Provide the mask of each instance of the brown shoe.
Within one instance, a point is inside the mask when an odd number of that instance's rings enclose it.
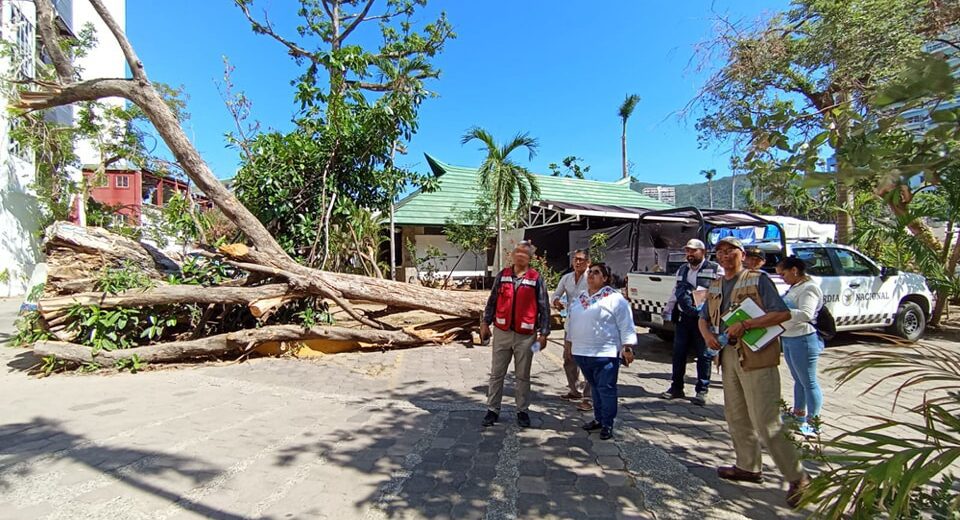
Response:
[[[577,400],[582,399],[583,395],[578,392],[574,392],[570,391],[560,397],[561,399],[568,400]]]
[[[787,504],[792,508],[797,508],[797,507],[802,499],[804,493],[809,486],[810,480],[805,474],[801,479],[789,483],[786,499]]]
[[[741,469],[735,466],[726,466],[718,468],[717,472],[719,477],[723,479],[735,481],[743,481],[757,483],[762,483],[763,479],[762,472],[752,472]]]
[[[592,403],[588,400],[583,400],[576,406],[577,410],[582,411],[592,411],[593,407]]]

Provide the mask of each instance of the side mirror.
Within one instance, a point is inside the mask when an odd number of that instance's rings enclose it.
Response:
[[[900,272],[899,268],[883,266],[881,270],[881,277],[885,279],[890,277],[897,276]]]

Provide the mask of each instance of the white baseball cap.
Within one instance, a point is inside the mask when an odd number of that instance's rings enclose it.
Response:
[[[704,250],[706,249],[705,245],[701,240],[697,239],[690,239],[683,248],[688,249],[695,249]]]

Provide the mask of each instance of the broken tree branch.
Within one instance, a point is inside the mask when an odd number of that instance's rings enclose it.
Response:
[[[293,342],[319,339],[369,344],[387,347],[408,347],[445,342],[445,336],[420,335],[405,331],[384,331],[320,326],[306,329],[295,325],[277,325],[223,334],[192,340],[165,343],[112,351],[101,350],[95,355],[90,347],[73,343],[57,341],[42,341],[35,344],[34,352],[38,357],[54,356],[58,359],[75,363],[114,363],[137,356],[141,361],[153,363],[173,362],[191,359],[217,357],[239,352],[251,345],[258,345],[269,342]]]

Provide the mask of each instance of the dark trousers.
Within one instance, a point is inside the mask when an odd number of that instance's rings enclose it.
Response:
[[[681,316],[680,320],[676,325],[673,348],[672,369],[672,383],[670,392],[676,395],[684,395],[684,381],[688,356],[692,351],[696,356],[697,379],[696,392],[707,391],[710,383],[711,367],[711,359],[705,356],[706,346],[705,341],[698,327],[699,317]]]
[[[575,355],[574,358],[591,387],[595,419],[604,427],[612,428],[617,414],[617,383],[620,361],[619,357],[592,357]]]

